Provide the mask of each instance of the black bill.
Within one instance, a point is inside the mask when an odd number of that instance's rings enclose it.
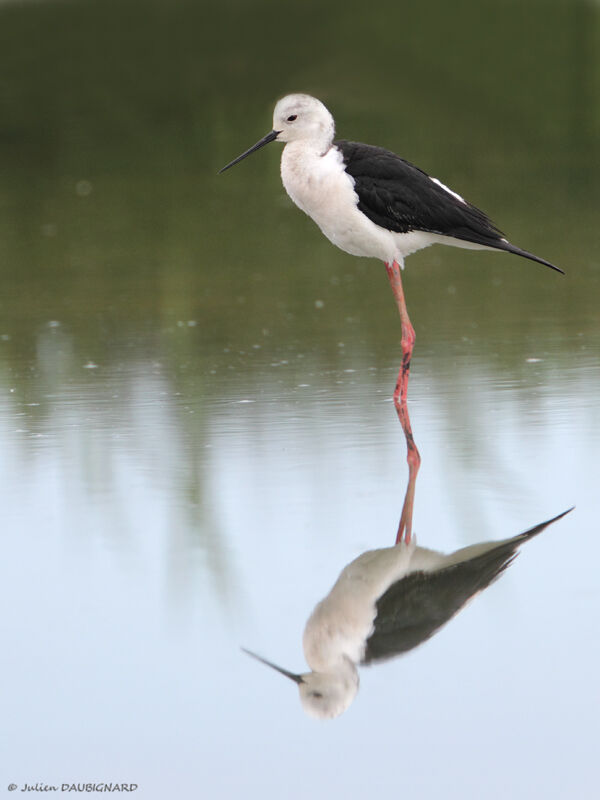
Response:
[[[269,143],[275,140],[281,131],[277,131],[273,130],[265,136],[254,145],[229,163],[218,172],[220,174],[231,167],[238,163],[252,153]]]
[[[293,673],[276,665],[271,662],[244,648],[241,648],[245,653],[266,665],[281,673],[283,675],[289,678],[298,684],[303,683],[303,679],[301,675]]]

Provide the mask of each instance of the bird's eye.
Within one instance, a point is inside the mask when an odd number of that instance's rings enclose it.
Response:
[[[314,691],[310,693],[312,697],[319,699],[322,699],[323,696],[322,693],[321,693],[317,691]]]
[[[292,122],[296,120],[297,119],[297,115],[293,114],[295,115],[290,115],[287,119],[288,122]]]

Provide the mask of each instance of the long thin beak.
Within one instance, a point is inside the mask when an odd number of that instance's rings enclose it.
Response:
[[[256,654],[244,648],[241,648],[245,653],[266,665],[270,667],[299,684],[304,682],[302,675],[293,673],[278,666]]]
[[[231,167],[238,163],[249,155],[277,138],[277,137],[281,131],[277,131],[273,130],[265,136],[254,145],[236,158],[220,170],[218,174],[220,174]]]

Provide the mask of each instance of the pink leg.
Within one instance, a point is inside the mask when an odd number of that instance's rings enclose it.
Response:
[[[409,477],[400,521],[396,539],[396,543],[402,542],[403,537],[406,544],[410,543],[412,536],[412,518],[415,492],[416,480],[421,461],[413,436],[407,406],[407,391],[411,359],[415,338],[415,333],[409,318],[406,306],[401,279],[401,266],[395,261],[391,264],[385,263],[386,269],[392,290],[394,294],[400,315],[402,331],[401,345],[402,349],[402,361],[393,397],[396,410],[407,442],[407,459],[409,470]]]
[[[401,341],[402,353],[402,361],[394,393],[394,402],[406,403],[410,365],[415,338],[415,333],[409,318],[405,302],[401,278],[401,267],[395,260],[391,265],[387,263],[385,265],[391,287],[395,297],[400,316],[402,335]]]

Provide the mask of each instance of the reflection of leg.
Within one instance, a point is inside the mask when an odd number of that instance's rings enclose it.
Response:
[[[406,403],[410,365],[415,338],[415,333],[407,312],[401,278],[401,265],[395,260],[391,265],[387,263],[385,265],[391,287],[395,297],[400,316],[402,335],[401,341],[402,353],[402,362],[394,393],[394,402]]]
[[[415,338],[415,333],[407,312],[401,278],[401,265],[395,261],[391,264],[385,263],[386,269],[390,283],[400,314],[402,333],[401,345],[402,349],[402,361],[393,397],[396,410],[407,442],[407,459],[409,470],[409,478],[396,540],[398,544],[403,538],[406,543],[410,543],[412,535],[412,519],[416,480],[421,460],[419,453],[414,441],[406,402],[410,365]]]
[[[407,460],[409,471],[408,482],[396,540],[396,544],[402,541],[403,537],[406,544],[410,543],[412,535],[412,519],[416,480],[421,461],[419,452],[414,441],[406,402],[401,402],[394,396],[396,410],[405,436],[407,445]]]

